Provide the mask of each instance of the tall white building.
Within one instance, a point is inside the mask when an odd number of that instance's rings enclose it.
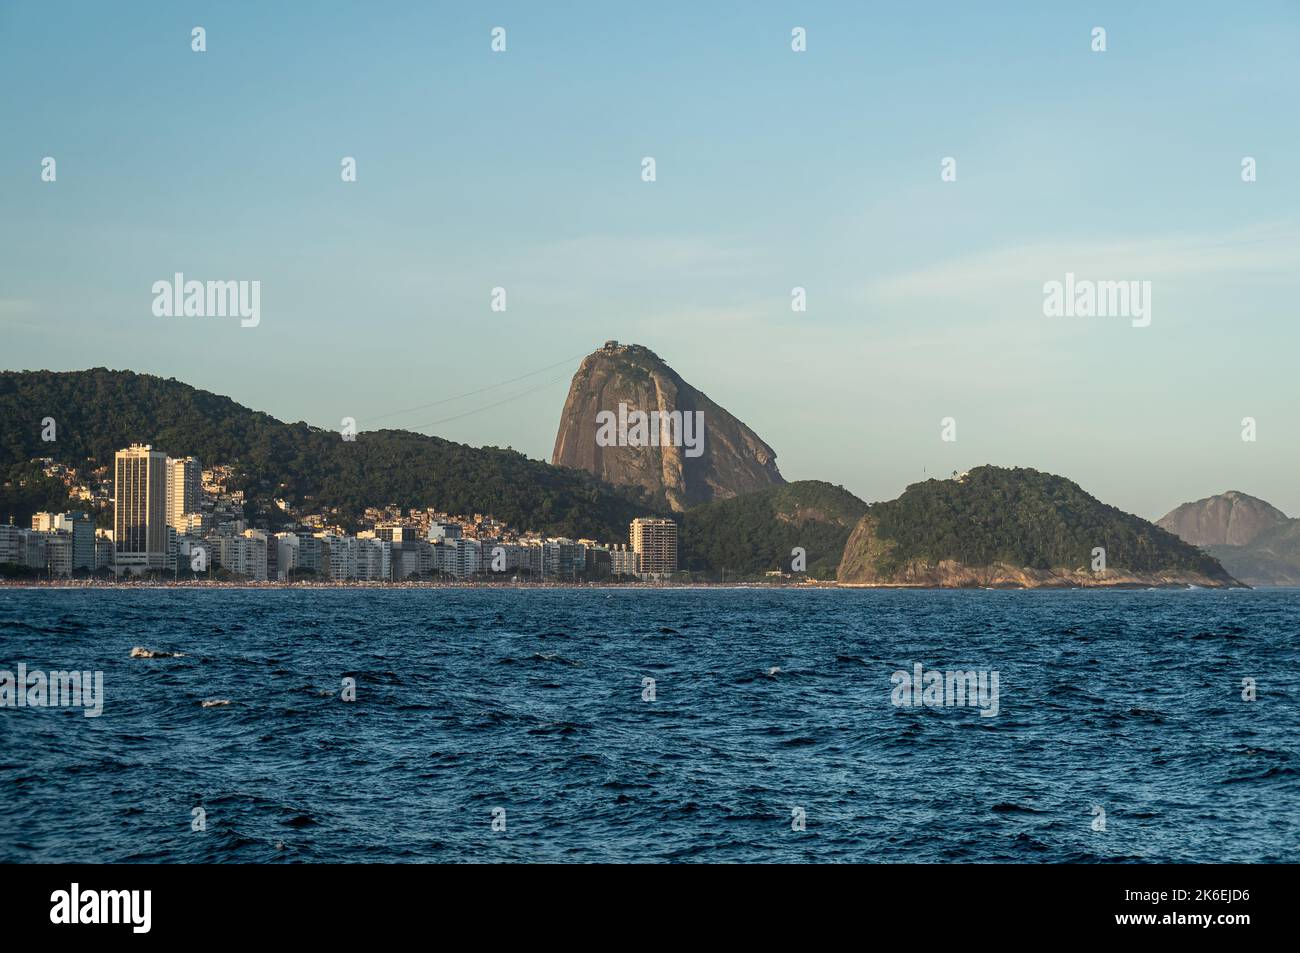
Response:
[[[277,561],[277,578],[281,580],[292,578],[292,574],[301,567],[301,540],[296,534],[288,532],[276,533]]]
[[[241,536],[219,536],[211,538],[205,542],[214,548],[216,560],[219,566],[229,572],[247,576],[256,581],[265,581],[268,577],[268,548],[266,534],[256,530],[248,530]]]
[[[136,445],[115,454],[114,471],[114,517],[115,571],[141,572],[165,567],[168,553],[166,502],[167,480],[165,454],[146,445]]]
[[[392,542],[377,538],[358,540],[357,551],[357,563],[356,577],[363,580],[376,581],[389,581],[392,577],[391,558]]]
[[[45,539],[45,567],[51,576],[70,576],[73,571],[73,539],[70,533],[61,531],[41,534]]]
[[[543,545],[543,576],[562,580],[575,578],[580,569],[578,555],[579,546],[570,539],[564,538],[547,539]]]
[[[640,575],[658,578],[677,571],[677,524],[670,519],[648,518],[636,518],[630,526],[630,544],[637,557]]]
[[[358,540],[355,536],[342,536],[328,533],[321,536],[321,575],[335,581],[357,578]]]
[[[167,463],[166,502],[167,523],[181,533],[187,532],[186,514],[199,512],[202,498],[202,468],[198,459],[192,456],[183,458],[168,458]]]
[[[447,570],[457,578],[462,579],[471,577],[482,569],[483,546],[479,540],[460,537],[447,542],[451,549]]]
[[[624,576],[636,576],[639,572],[639,564],[636,552],[625,545],[614,545],[609,548],[610,562],[610,574],[615,577]]]

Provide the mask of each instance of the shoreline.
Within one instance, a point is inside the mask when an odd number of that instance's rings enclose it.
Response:
[[[979,585],[947,586],[918,583],[839,583],[832,581],[783,582],[699,582],[663,583],[591,582],[587,583],[455,581],[370,581],[354,580],[334,582],[306,581],[172,581],[154,580],[131,582],[92,580],[0,580],[0,589],[51,590],[238,590],[304,591],[357,589],[370,590],[474,589],[493,590],[596,590],[649,591],[707,589],[854,591],[859,590],[909,590],[943,592],[979,591],[1249,591],[1256,588],[1285,589],[1294,587],[1210,586],[1175,581],[1156,584],[1121,582],[1086,585],[1052,584],[983,586]]]

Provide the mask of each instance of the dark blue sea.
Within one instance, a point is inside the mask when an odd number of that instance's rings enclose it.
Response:
[[[1300,862],[1300,591],[1100,591],[486,590],[78,590],[0,589],[0,669],[103,671],[104,701],[99,718],[68,708],[0,707],[0,861],[173,862],[545,861],[878,862]],[[998,672],[998,709],[894,705],[892,673],[928,669]],[[131,659],[135,646],[183,656]],[[355,702],[340,698],[344,678],[356,679]],[[1244,678],[1255,678],[1256,700],[1242,700]]]

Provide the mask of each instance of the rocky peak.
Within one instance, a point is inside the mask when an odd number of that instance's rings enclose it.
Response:
[[[611,341],[583,359],[573,378],[560,420],[552,460],[555,465],[583,469],[614,485],[640,486],[663,499],[675,510],[785,482],[776,466],[774,451],[747,426],[686,381],[646,346]]]
[[[1195,546],[1230,545],[1248,545],[1260,534],[1288,521],[1287,516],[1282,511],[1262,500],[1238,491],[1229,491],[1224,493],[1181,505],[1160,519],[1156,524]]]

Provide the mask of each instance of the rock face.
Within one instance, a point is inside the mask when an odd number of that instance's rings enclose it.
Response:
[[[785,483],[776,465],[774,451],[747,426],[689,384],[647,347],[610,342],[584,359],[573,378],[559,424],[552,459],[554,465],[582,469],[612,484],[642,487],[675,510]],[[647,415],[657,414],[638,429],[638,414]]]
[[[1221,562],[1229,573],[1252,586],[1300,586],[1300,519],[1291,519],[1267,502],[1237,491],[1229,492],[1179,506],[1157,523],[1189,542],[1202,547]]]
[[[1228,492],[1179,506],[1158,521],[1157,525],[1195,546],[1244,546],[1250,544],[1261,534],[1288,522],[1286,514],[1262,500],[1237,491]]]
[[[1097,501],[1069,480],[1030,469],[1005,469],[986,465],[952,480],[931,480],[910,486],[897,500],[871,505],[847,541],[836,577],[840,585],[944,587],[1224,586],[1240,585],[1217,560],[1149,522]],[[1105,565],[1097,563],[1097,550],[1104,550]]]
[[[1252,586],[1300,586],[1300,519],[1291,519],[1259,534],[1246,546],[1209,546],[1206,550],[1221,562],[1232,575]]]

